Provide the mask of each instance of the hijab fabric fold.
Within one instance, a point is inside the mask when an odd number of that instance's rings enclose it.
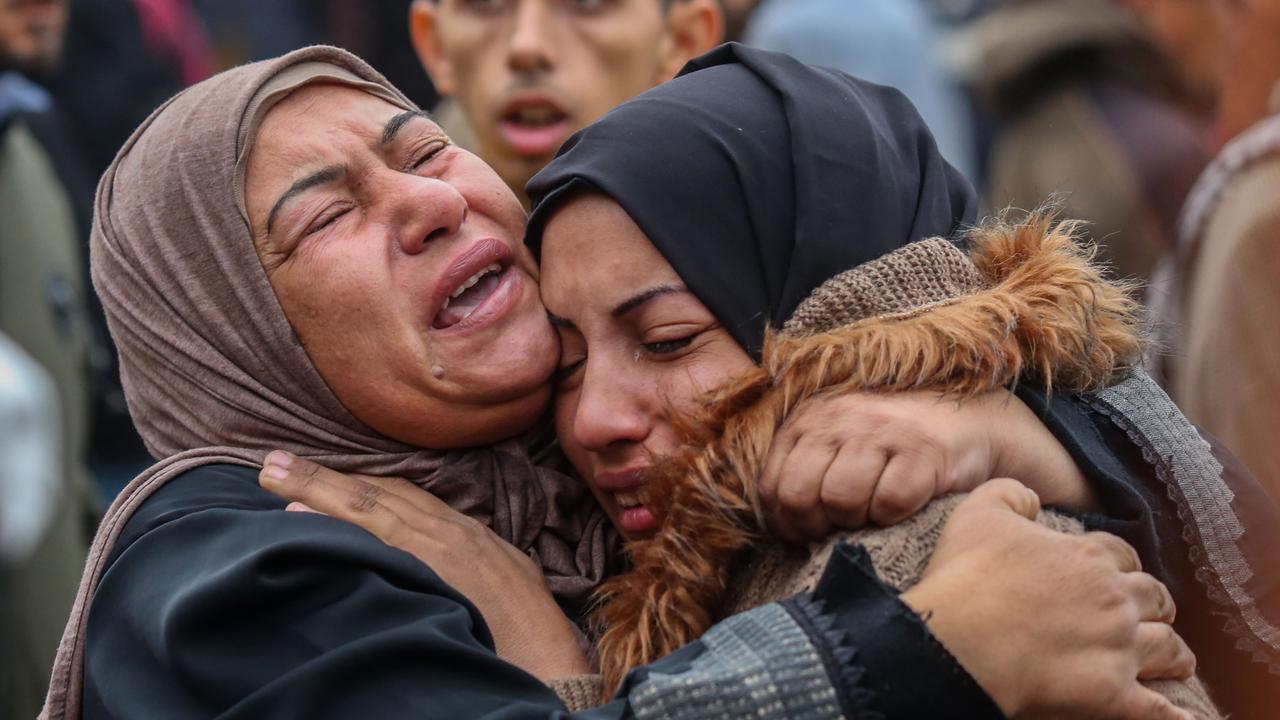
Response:
[[[676,79],[628,101],[570,139],[554,162],[532,179],[527,191],[535,206],[526,237],[536,254],[547,219],[567,196],[584,188],[603,192],[617,201],[742,346],[758,358],[766,326],[780,328],[812,290],[837,273],[879,257],[910,242],[936,236],[949,237],[976,217],[976,197],[968,181],[944,160],[920,115],[902,93],[828,69],[809,67],[789,57],[730,43],[690,62]]]
[[[605,575],[614,536],[610,525],[579,480],[531,461],[528,438],[465,451],[441,451],[412,447],[381,435],[355,418],[325,384],[296,337],[272,289],[254,246],[243,197],[244,168],[258,123],[276,102],[303,85],[320,82],[355,86],[407,111],[418,108],[379,74],[350,53],[331,47],[310,47],[275,59],[234,68],[184,91],[153,113],[125,144],[99,184],[91,243],[91,272],[120,355],[121,375],[132,416],[152,456],[164,459],[130,483],[108,510],[95,538],[77,598],[57,656],[43,718],[79,717],[83,667],[83,644],[90,603],[115,541],[135,509],[168,480],[203,464],[224,463],[258,467],[269,450],[282,448],[340,471],[411,478],[456,509],[486,523],[502,538],[539,560],[556,597],[574,601],[583,599]]]

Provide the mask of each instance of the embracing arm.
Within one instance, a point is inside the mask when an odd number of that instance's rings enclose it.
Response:
[[[840,664],[853,656],[866,666],[890,662],[926,668],[947,658],[934,656],[910,660],[911,649],[880,648],[857,653],[839,628],[864,626],[868,614],[903,606],[888,593],[857,606],[841,599],[786,601],[737,616],[672,656],[635,671],[618,697],[603,707],[570,716],[553,692],[534,676],[497,657],[489,629],[477,608],[423,563],[357,527],[317,513],[281,512],[285,503],[263,493],[243,491],[240,469],[213,468],[184,488],[182,477],[157,493],[132,521],[95,597],[89,625],[83,715],[87,718],[124,717],[323,717],[522,718],[737,717],[729,708],[771,708],[770,718],[857,718],[858,676]],[[969,709],[993,708],[973,685]]]

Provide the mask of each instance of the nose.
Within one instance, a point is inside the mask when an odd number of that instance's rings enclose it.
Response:
[[[400,229],[399,242],[403,251],[411,255],[419,253],[433,240],[450,236],[460,232],[468,213],[468,203],[462,193],[450,183],[441,179],[399,174],[397,186],[387,190],[396,199],[395,216],[395,226]]]
[[[522,74],[544,72],[551,69],[554,65],[555,60],[551,35],[554,18],[546,0],[523,0],[518,3],[508,50],[508,63],[511,71]]]
[[[632,368],[618,368],[611,370],[602,363],[593,367],[589,358],[584,373],[574,414],[572,431],[575,439],[584,449],[597,453],[646,441],[657,418],[653,388],[645,388],[641,378],[637,378]]]

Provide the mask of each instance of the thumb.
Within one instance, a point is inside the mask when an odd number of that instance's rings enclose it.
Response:
[[[980,485],[967,496],[956,509],[956,513],[984,510],[1006,510],[1033,521],[1041,509],[1039,496],[1032,490],[1018,481],[1008,478],[994,478]]]

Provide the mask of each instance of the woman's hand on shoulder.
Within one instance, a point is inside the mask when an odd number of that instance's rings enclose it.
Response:
[[[947,398],[936,392],[856,393],[816,397],[799,404],[775,437],[760,479],[759,493],[774,532],[791,541],[818,540],[838,529],[854,530],[869,523],[887,527],[912,515],[935,498],[951,493],[968,491],[996,476],[1014,477],[1033,488],[1048,503],[1083,510],[1091,509],[1092,496],[1086,481],[1067,452],[1029,408],[1013,394],[1003,389],[964,399]]]
[[[1144,719],[1192,719],[1165,697],[1142,685],[1139,680],[1190,678],[1195,668],[1195,657],[1171,626],[1176,609],[1168,590],[1153,577],[1141,571],[1137,553],[1121,539],[1103,532],[1069,536],[1033,522],[1041,506],[1035,493],[1012,479],[995,479],[978,488],[953,511],[919,584],[902,594],[903,601],[927,619],[927,626],[1011,718],[1034,717]]]
[[[291,502],[287,510],[317,512],[355,524],[387,543],[416,557],[476,606],[491,631],[498,655],[545,682],[590,672],[578,634],[552,597],[539,568],[529,557],[497,536],[485,525],[456,511],[426,491],[402,479],[343,474],[280,450],[268,455],[259,479],[263,488]]]

